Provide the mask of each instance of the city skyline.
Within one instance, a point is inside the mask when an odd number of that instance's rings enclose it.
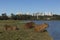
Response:
[[[32,13],[37,12],[52,12],[56,14],[60,14],[60,7],[59,3],[60,5],[60,0],[0,0],[0,13],[1,15],[4,11],[5,12],[10,15],[12,13],[16,14],[17,12],[21,12],[25,13],[28,12]]]
[[[43,16],[45,15],[50,16],[56,15],[58,14],[54,14],[51,12],[40,12],[32,13],[32,14],[28,12],[25,13],[21,12],[17,12],[16,14],[12,13],[9,15],[6,15],[8,14],[6,13],[2,13],[0,16],[3,14],[7,14],[5,15],[10,16],[11,16],[11,14],[18,15],[27,15],[38,16],[36,15]]]

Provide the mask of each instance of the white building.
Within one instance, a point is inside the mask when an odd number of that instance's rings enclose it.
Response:
[[[45,13],[41,12],[42,13],[38,12],[37,13],[33,13],[33,16],[38,16],[36,15],[41,16],[46,16],[44,15],[49,16],[53,16],[52,12],[43,12]]]
[[[45,12],[45,15],[49,16],[53,16],[52,12]]]
[[[23,15],[23,13],[21,12],[17,12],[16,15]]]
[[[29,15],[30,15],[30,12],[27,12],[24,14]]]

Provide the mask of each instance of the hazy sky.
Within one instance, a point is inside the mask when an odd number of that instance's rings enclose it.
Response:
[[[28,12],[32,12],[30,13],[37,12],[52,12],[58,14],[60,14],[60,0],[0,0],[0,14],[3,14],[1,13],[6,12],[8,14],[15,13],[16,14],[18,12],[24,12],[22,13]]]

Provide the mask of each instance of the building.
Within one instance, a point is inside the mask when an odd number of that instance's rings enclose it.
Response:
[[[21,12],[17,12],[16,15],[23,15],[23,13]]]

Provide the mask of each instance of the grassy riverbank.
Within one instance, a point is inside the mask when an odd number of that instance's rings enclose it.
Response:
[[[23,22],[25,21],[13,20],[5,20],[1,21],[0,19],[0,40],[51,40],[53,39],[49,36],[48,32],[44,32],[40,33],[41,32],[35,32],[34,29],[24,29],[24,23]],[[16,25],[18,25],[16,26],[20,29],[18,30],[14,31],[16,30],[10,31],[4,31],[3,29],[5,24]]]

